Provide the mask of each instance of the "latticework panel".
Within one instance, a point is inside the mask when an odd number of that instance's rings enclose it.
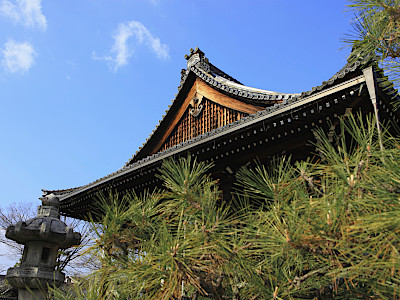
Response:
[[[161,151],[200,135],[238,120],[247,115],[247,114],[222,106],[206,99],[203,99],[202,104],[203,108],[200,114],[196,117],[189,113],[190,107],[185,113],[181,120],[173,130],[170,135],[162,146],[159,151]]]

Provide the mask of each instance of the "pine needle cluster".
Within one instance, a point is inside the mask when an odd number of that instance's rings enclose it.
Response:
[[[400,88],[400,0],[350,0],[349,8],[354,12],[355,16],[353,23],[353,33],[348,36],[345,41],[353,46],[353,52],[350,58],[355,60],[361,57],[374,57],[379,62],[381,67],[385,70],[386,75],[393,81],[395,87]]]
[[[164,182],[164,189],[138,196],[133,193],[121,196],[113,195],[102,198],[101,223],[93,223],[93,229],[98,238],[93,249],[101,261],[102,267],[92,274],[87,284],[67,294],[56,291],[57,297],[67,299],[72,298],[121,299],[347,299],[367,298],[378,299],[398,298],[400,294],[400,141],[384,131],[380,138],[373,119],[349,116],[342,124],[333,140],[320,130],[318,148],[321,158],[319,162],[293,162],[284,158],[278,159],[268,167],[260,165],[252,169],[243,168],[236,174],[237,183],[233,201],[224,204],[217,183],[207,175],[211,166],[190,158],[165,161],[159,175]],[[379,137],[383,145],[381,150]]]

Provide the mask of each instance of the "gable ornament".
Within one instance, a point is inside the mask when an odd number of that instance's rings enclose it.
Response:
[[[202,103],[202,101],[203,97],[200,97],[196,96],[191,100],[190,105],[189,113],[194,117],[198,117],[202,110],[204,106]]]

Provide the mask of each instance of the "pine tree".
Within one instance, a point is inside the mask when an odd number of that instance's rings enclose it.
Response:
[[[375,57],[381,66],[385,71],[386,75],[391,79],[396,87],[400,87],[400,0],[350,0],[349,6],[356,16],[353,22],[354,31],[345,41],[353,46],[353,55],[349,57],[354,60],[363,57]]]
[[[165,161],[160,172],[160,177],[164,182],[164,189],[138,196],[133,194],[104,196],[98,217],[102,222],[92,224],[98,240],[92,251],[102,260],[102,268],[93,273],[87,284],[68,294],[56,291],[57,298],[138,299],[350,299],[358,298],[391,299],[400,296],[400,259],[399,255],[400,229],[400,141],[383,131],[382,140],[384,148],[380,148],[374,119],[349,116],[342,124],[333,142],[320,130],[318,148],[323,158],[318,163],[294,162],[281,157],[267,167],[260,165],[253,169],[243,168],[237,175],[236,193],[232,203],[224,203],[216,183],[207,174],[210,166],[191,158]]]
[[[332,144],[323,131],[318,132],[320,136],[319,151],[325,160],[316,164],[296,162],[293,167],[287,161],[281,160],[278,165],[268,169],[260,166],[253,170],[242,170],[238,177],[244,198],[264,200],[264,208],[256,211],[247,223],[252,225],[246,228],[254,240],[254,248],[249,248],[254,259],[252,268],[258,271],[250,273],[246,294],[264,295],[260,298],[278,299],[331,298],[337,299],[370,298],[385,299],[398,297],[400,292],[399,256],[400,226],[400,147],[399,141],[385,133],[383,138],[384,150],[380,149],[374,120],[363,121],[360,117],[352,117],[341,123],[341,130]]]
[[[222,198],[216,183],[206,173],[211,166],[189,158],[176,161],[170,160],[165,161],[160,172],[160,177],[164,182],[165,190],[159,190],[139,196],[133,193],[122,196],[114,195],[102,198],[102,205],[99,211],[100,223],[93,223],[95,233],[97,237],[97,243],[93,250],[99,254],[103,266],[91,276],[96,283],[98,299],[107,299],[115,297],[123,299],[196,299],[201,296],[213,299],[223,299],[227,295],[235,295],[231,287],[233,282],[238,279],[237,267],[234,261],[235,252],[239,252],[241,245],[234,244],[238,240],[235,228],[239,221],[237,216],[231,214],[229,205],[221,202]],[[92,285],[89,290],[93,291]]]

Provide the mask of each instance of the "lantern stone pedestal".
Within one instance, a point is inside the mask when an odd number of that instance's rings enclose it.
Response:
[[[15,225],[9,226],[6,231],[6,237],[19,243],[24,245],[23,257],[20,266],[8,269],[6,278],[10,284],[18,289],[18,300],[43,300],[47,298],[47,290],[48,286],[59,286],[64,283],[65,274],[58,270],[55,270],[57,257],[59,249],[64,249],[80,243],[81,235],[61,221],[59,217],[59,208],[60,202],[57,197],[52,194],[40,199],[43,205],[38,207],[37,217],[27,220],[26,222],[20,221]]]

